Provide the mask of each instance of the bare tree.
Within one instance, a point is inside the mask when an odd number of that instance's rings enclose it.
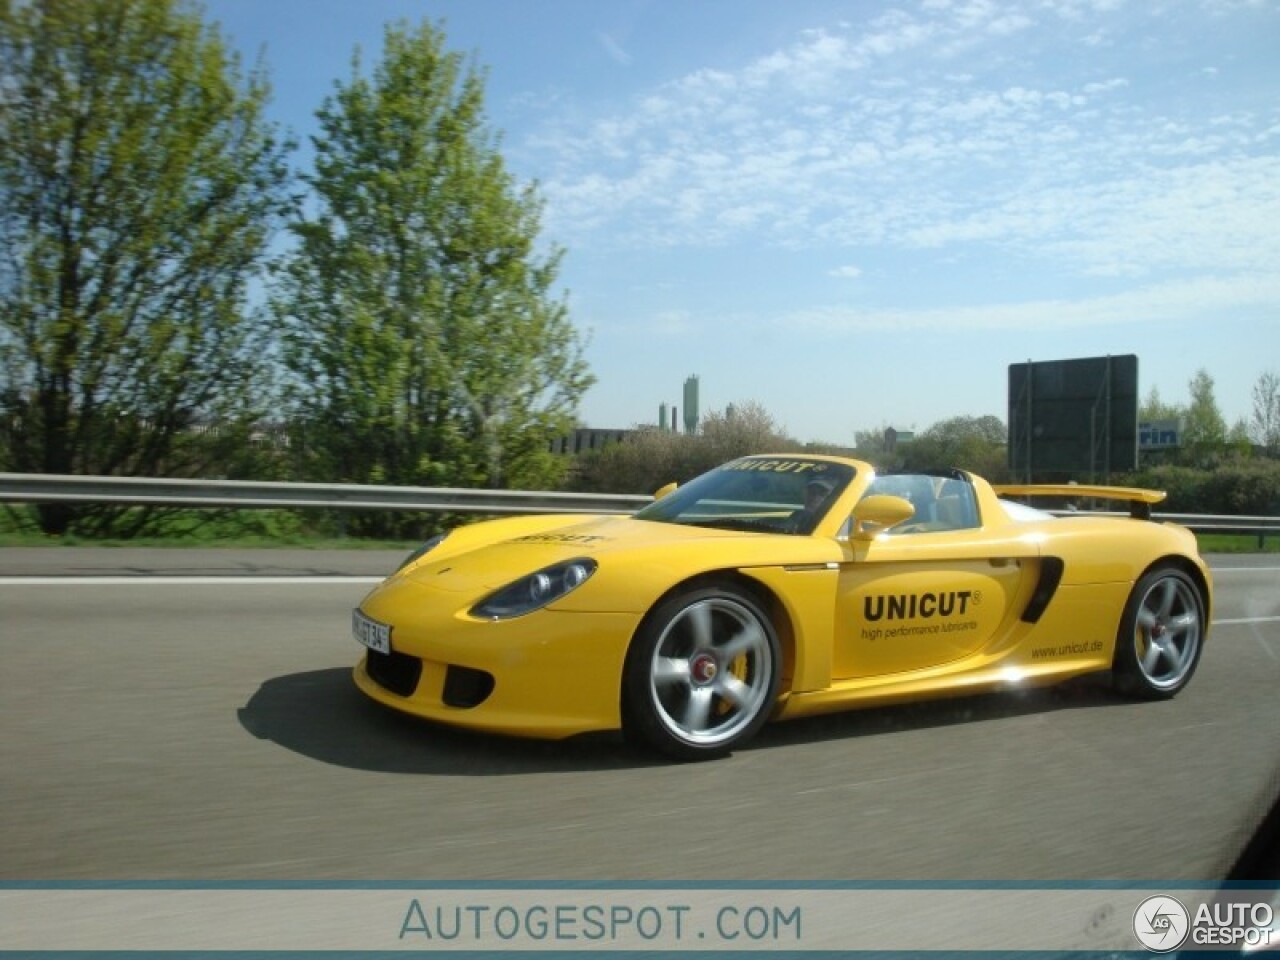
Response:
[[[1273,371],[1266,371],[1259,376],[1252,390],[1253,409],[1249,424],[1249,435],[1251,440],[1261,446],[1271,455],[1280,454],[1280,375]]]

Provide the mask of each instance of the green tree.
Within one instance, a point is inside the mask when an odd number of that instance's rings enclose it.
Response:
[[[978,417],[959,416],[940,421],[915,436],[914,441],[901,447],[905,468],[920,469],[958,467],[972,471],[990,480],[1004,480],[1007,474],[1007,430],[1002,420],[992,415]]]
[[[745,455],[779,452],[797,452],[797,441],[789,437],[763,405],[755,401],[747,401],[728,406],[724,412],[713,410],[704,415],[700,428],[701,445],[705,451],[704,462],[696,472],[700,473],[717,465]]]
[[[636,426],[622,442],[607,445],[601,449],[584,452],[578,456],[573,488],[585,492],[651,494],[668,482],[684,482],[701,472],[690,463],[704,460],[697,452],[698,437],[671,432],[651,425]]]
[[[560,482],[565,460],[548,454],[550,441],[572,429],[577,403],[592,381],[564,300],[553,293],[563,251],[538,245],[542,203],[534,185],[519,186],[504,165],[497,136],[485,125],[483,76],[457,52],[446,51],[444,32],[429,23],[414,29],[402,24],[386,28],[383,58],[369,78],[356,58],[352,75],[320,108],[314,172],[305,178],[315,193],[315,214],[294,224],[299,242],[273,298],[285,332],[285,362],[294,375],[312,475],[351,482],[550,487]]]
[[[1185,415],[1186,409],[1177,405],[1166,403],[1161,398],[1158,387],[1153,384],[1147,396],[1139,406],[1138,416],[1139,422],[1149,422],[1167,420],[1181,420]]]
[[[786,434],[762,405],[754,400],[728,406],[724,411],[711,410],[703,417],[699,433],[694,435],[674,433],[648,426],[638,428],[623,442],[581,455],[579,461],[575,486],[585,492],[650,493],[669,482],[683,483],[723,463],[748,454],[806,452],[798,442]]]
[[[1184,415],[1183,444],[1194,458],[1202,459],[1220,452],[1227,440],[1228,428],[1216,401],[1213,378],[1202,367],[1189,383],[1190,402]]]
[[[169,475],[232,471],[266,391],[261,367],[267,323],[246,309],[246,289],[261,269],[270,234],[288,205],[286,149],[262,114],[269,90],[260,71],[246,77],[218,34],[179,0],[0,0],[0,339],[0,460],[6,468],[26,472]],[[149,519],[145,512],[45,505],[39,519],[48,533],[77,529],[137,532]]]
[[[882,473],[901,469],[905,460],[905,453],[911,441],[896,443],[891,450],[888,440],[890,425],[883,424],[877,429],[855,430],[855,446],[853,456],[871,463]]]

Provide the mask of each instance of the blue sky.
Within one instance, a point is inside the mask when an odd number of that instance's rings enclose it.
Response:
[[[757,400],[796,438],[850,444],[859,429],[919,429],[956,414],[1007,416],[1007,366],[1022,361],[1136,353],[1143,395],[1155,385],[1166,402],[1186,402],[1188,382],[1201,366],[1214,377],[1219,405],[1229,422],[1248,417],[1257,375],[1280,369],[1280,3],[1260,0],[906,0],[900,3],[802,0],[206,0],[205,9],[251,60],[262,51],[275,88],[272,116],[305,142],[320,103],[349,72],[354,47],[374,61],[388,20],[442,21],[451,47],[472,53],[488,73],[488,115],[515,175],[539,182],[547,207],[543,236],[567,248],[562,279],[597,382],[585,399],[581,418],[592,427],[624,427],[656,419],[659,402],[679,403],[685,377],[700,375],[703,410]]]

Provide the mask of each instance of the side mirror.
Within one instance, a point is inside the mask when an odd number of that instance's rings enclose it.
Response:
[[[675,482],[671,482],[659,488],[653,495],[655,501],[661,499],[676,490],[679,484]]]
[[[901,497],[889,495],[874,495],[863,498],[855,507],[853,513],[853,539],[866,541],[874,539],[877,535],[912,517],[915,511],[911,502]]]

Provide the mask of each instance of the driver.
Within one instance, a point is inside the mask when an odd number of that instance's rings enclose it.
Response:
[[[806,531],[813,526],[821,515],[822,508],[833,489],[831,482],[825,479],[813,479],[806,484],[804,492],[804,502],[802,507],[794,512],[789,519],[787,525],[788,529],[793,532]]]
[[[816,517],[820,508],[830,494],[832,489],[831,485],[828,481],[821,479],[813,479],[805,486],[804,511]]]

